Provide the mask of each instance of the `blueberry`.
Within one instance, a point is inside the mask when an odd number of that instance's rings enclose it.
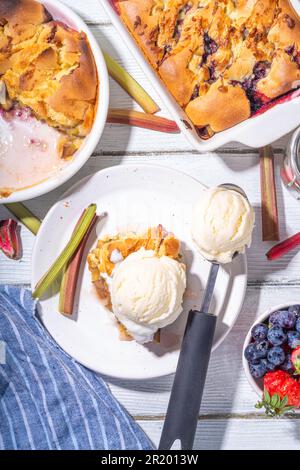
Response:
[[[295,325],[296,321],[296,317],[294,312],[287,310],[280,310],[282,311],[273,312],[275,313],[270,315],[270,321],[273,325],[277,325],[283,328],[288,329],[293,329]]]
[[[266,357],[269,346],[269,343],[266,341],[262,341],[258,343],[252,343],[250,344],[245,348],[244,355],[248,362],[252,363],[256,363],[257,362],[262,358]]]
[[[250,362],[254,361],[258,359],[257,356],[256,346],[255,343],[251,343],[245,348],[244,353],[244,357],[248,360],[246,361]]]
[[[192,7],[193,6],[188,3],[181,8],[179,13],[187,13]]]
[[[268,328],[265,324],[261,323],[259,323],[252,328],[251,333],[252,337],[255,341],[259,341],[264,340],[267,338]]]
[[[242,87],[247,91],[251,91],[253,88],[253,80],[250,78],[246,79],[242,82]]]
[[[266,340],[264,340],[262,341],[254,343],[256,344],[257,355],[258,353],[259,357],[260,358],[265,358],[267,355],[268,349],[269,351],[270,346],[269,342]]]
[[[252,376],[257,379],[261,378],[266,374],[267,370],[267,368],[265,363],[263,360],[258,363],[259,364],[249,364],[249,369]]]
[[[271,65],[269,62],[265,61],[261,61],[256,63],[253,69],[253,73],[255,77],[255,80],[259,80],[265,77],[267,73],[267,72]]]
[[[269,371],[273,371],[275,370],[277,366],[274,364],[270,362],[266,359],[261,359],[261,363],[262,361],[265,365],[267,370]]]
[[[199,95],[200,88],[198,84],[196,84],[194,88],[193,92],[191,96],[191,100],[192,100],[196,99]]]
[[[288,308],[289,313],[290,312],[293,313],[296,317],[300,317],[300,305],[293,305]]]
[[[287,335],[286,335],[281,327],[277,325],[275,325],[270,328],[267,335],[268,340],[275,346],[281,345],[282,344],[286,341],[287,337]]]
[[[293,369],[293,365],[291,361],[291,355],[289,354],[287,354],[285,360],[281,366],[281,369],[285,371],[291,371]]]
[[[293,56],[294,54],[295,49],[295,45],[291,45],[285,48],[285,52],[289,55]]]
[[[299,332],[300,334],[300,318],[298,318],[296,322],[296,327],[295,325],[297,332]]]
[[[300,333],[297,331],[289,331],[287,334],[288,341],[288,345],[293,349],[298,348],[296,347],[300,346]]]
[[[279,317],[279,326],[286,329],[293,329],[295,325],[296,321],[296,317],[295,313],[292,312],[287,310],[283,310],[285,311],[281,311]]]
[[[215,53],[218,49],[218,45],[206,32],[204,35],[204,51],[206,55],[211,55]]]
[[[272,325],[278,325],[278,320],[279,312],[281,311],[276,311],[272,313],[271,314],[269,318],[269,323]]]
[[[285,361],[285,354],[283,349],[279,346],[275,346],[269,350],[268,353],[267,357],[268,361],[277,366],[281,364]]]
[[[259,358],[257,352],[256,345],[255,343],[251,343],[246,347],[244,351],[244,355],[248,362],[254,362],[258,360]]]

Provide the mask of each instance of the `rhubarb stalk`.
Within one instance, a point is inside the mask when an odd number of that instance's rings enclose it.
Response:
[[[5,204],[5,207],[21,222],[34,234],[36,235],[39,229],[41,224],[41,220],[36,217],[30,210],[21,203],[7,203],[9,204]]]
[[[269,145],[260,150],[260,169],[261,191],[262,219],[262,237],[263,241],[279,241],[279,231],[278,216],[276,192],[276,187],[274,173],[274,157],[272,149]]]
[[[92,221],[96,212],[97,204],[91,204],[85,211],[79,223],[66,247],[63,250],[55,261],[39,282],[37,284],[33,293],[33,298],[40,298],[45,293],[61,272],[64,267],[72,257],[86,233],[89,228]]]
[[[9,219],[0,221],[0,248],[5,255],[10,258],[15,260],[21,258],[22,250],[20,236],[18,228],[18,225],[16,221],[12,219]]]
[[[145,128],[151,130],[169,133],[179,133],[180,131],[177,125],[174,121],[161,117],[150,114],[127,109],[121,109],[116,108],[112,109],[109,109],[107,121],[108,123],[123,124]]]
[[[68,316],[72,315],[75,299],[76,291],[80,270],[81,263],[86,244],[90,235],[92,230],[99,218],[96,214],[95,214],[89,227],[85,235],[77,249],[65,267],[60,289],[59,306],[59,311],[63,314]],[[75,231],[84,214],[83,213],[76,226]],[[72,236],[74,235],[74,231]]]
[[[149,95],[133,77],[121,66],[106,53],[104,55],[109,74],[142,108],[147,113],[153,114],[159,111],[159,107]]]
[[[269,250],[266,255],[268,259],[268,260],[272,261],[278,259],[300,245],[300,232],[299,232],[294,235],[276,245]]]

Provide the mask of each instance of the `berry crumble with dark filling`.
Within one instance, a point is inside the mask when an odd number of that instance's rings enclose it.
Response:
[[[205,139],[210,137],[215,133],[231,127],[278,102],[278,98],[287,94],[300,87],[300,19],[287,0],[114,0],[115,7],[132,35],[148,59],[177,101],[185,110],[190,119],[198,129],[199,135]]]

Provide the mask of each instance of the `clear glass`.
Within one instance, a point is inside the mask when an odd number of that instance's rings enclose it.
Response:
[[[281,178],[285,186],[291,193],[296,199],[300,201],[300,127],[293,135],[287,149],[286,155],[283,161],[281,169]]]

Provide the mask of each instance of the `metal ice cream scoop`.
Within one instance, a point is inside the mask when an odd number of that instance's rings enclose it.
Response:
[[[210,261],[211,265],[210,271],[200,311],[192,309],[189,313],[174,380],[170,398],[167,413],[162,432],[159,448],[160,450],[177,449],[188,450],[192,449],[203,392],[211,353],[217,320],[217,316],[209,312],[209,310],[220,265],[218,261]],[[221,187],[238,192],[247,199],[245,192],[238,186],[231,184],[222,184]],[[232,259],[239,254],[235,252]]]

